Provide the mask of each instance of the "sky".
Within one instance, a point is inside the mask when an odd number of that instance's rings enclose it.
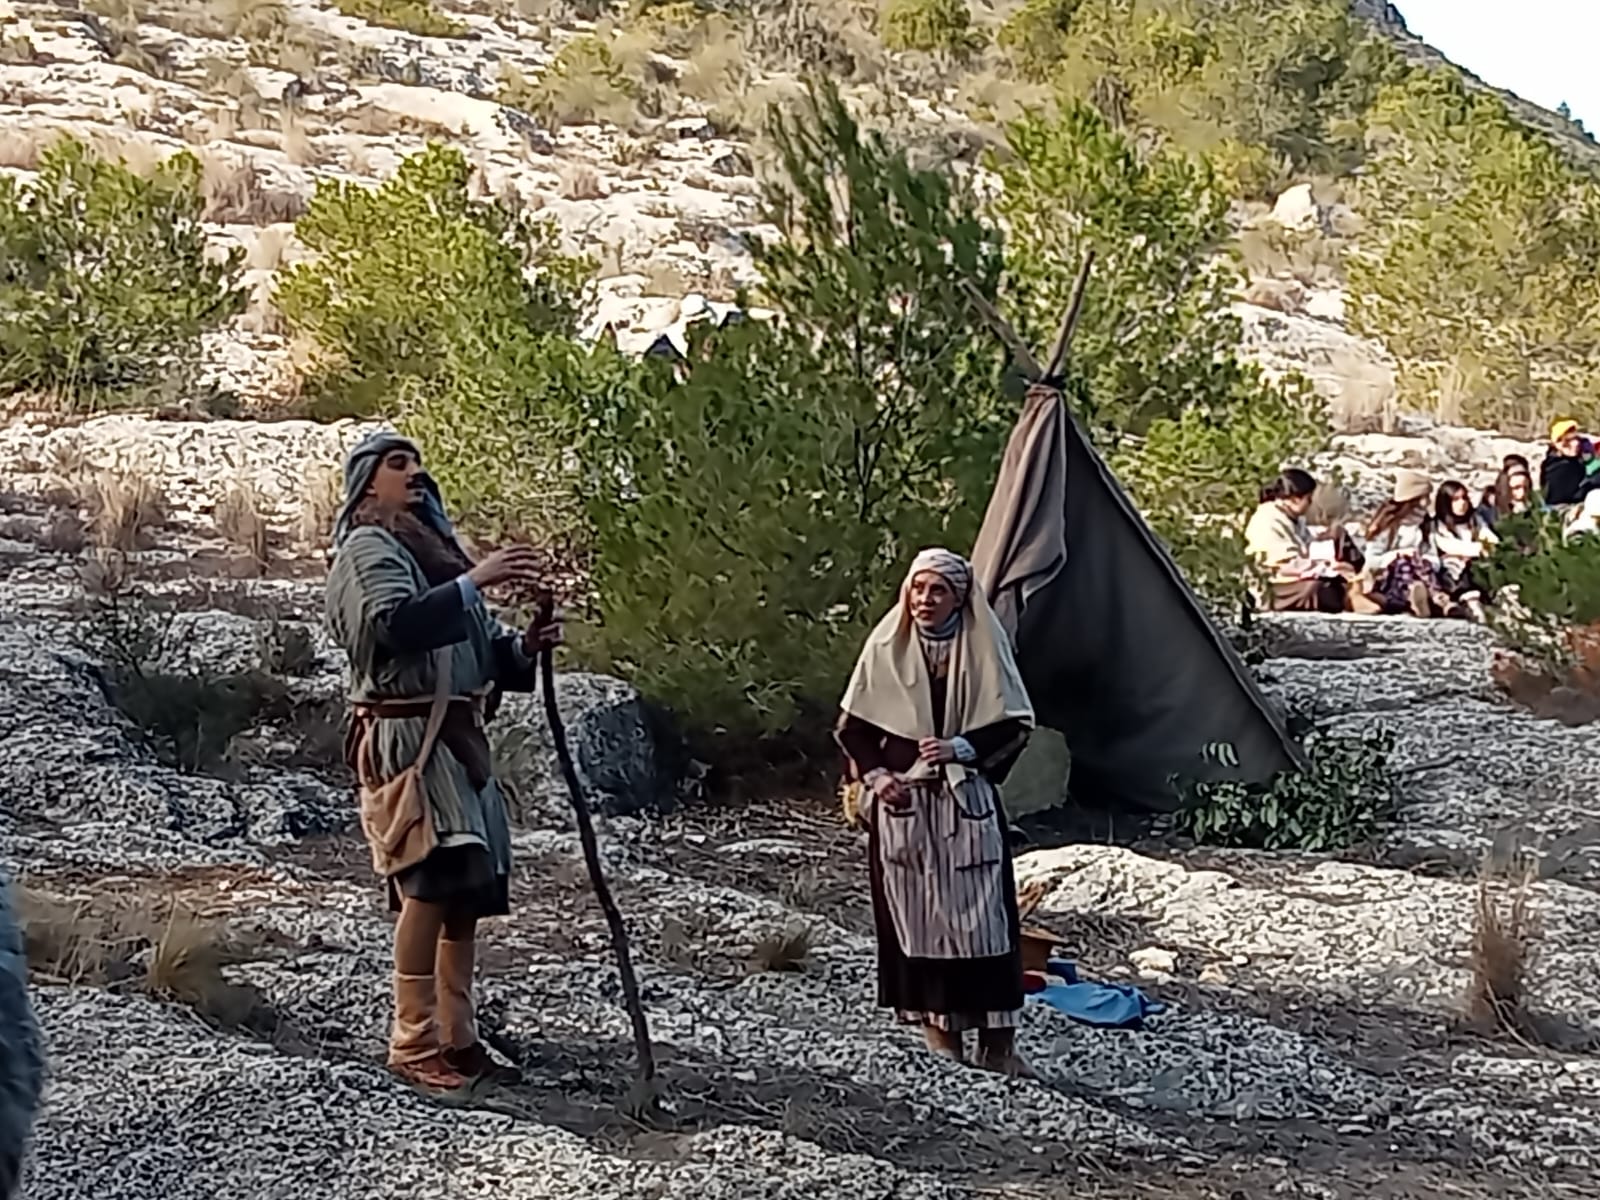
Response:
[[[1600,48],[1600,0],[1393,0],[1411,32],[1489,83],[1552,110],[1564,101],[1590,132],[1600,134],[1600,70],[1596,70],[1596,55]]]

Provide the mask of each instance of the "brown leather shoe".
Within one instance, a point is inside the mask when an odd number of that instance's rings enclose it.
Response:
[[[415,1061],[388,1065],[390,1071],[403,1081],[424,1091],[436,1093],[452,1092],[467,1087],[471,1081],[469,1077],[452,1066],[447,1059],[445,1053],[440,1052]]]
[[[448,1048],[443,1051],[442,1057],[449,1067],[470,1079],[505,1085],[519,1084],[522,1079],[521,1072],[515,1067],[502,1064],[493,1058],[481,1041],[463,1048]]]

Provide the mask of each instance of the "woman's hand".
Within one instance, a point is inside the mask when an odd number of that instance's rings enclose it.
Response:
[[[957,755],[953,742],[943,739],[930,737],[922,739],[919,743],[919,760],[930,765],[940,765],[957,761]]]
[[[510,546],[492,552],[475,565],[467,574],[474,585],[481,589],[508,583],[530,587],[536,586],[539,580],[538,554],[531,548],[526,546]]]
[[[541,624],[541,617],[536,617],[524,633],[522,643],[524,653],[532,659],[541,653],[562,644],[564,640],[564,614],[560,608],[553,608],[546,624]]]
[[[880,770],[870,774],[866,781],[878,799],[892,809],[902,810],[910,806],[910,796],[908,788],[895,774],[886,770]]]

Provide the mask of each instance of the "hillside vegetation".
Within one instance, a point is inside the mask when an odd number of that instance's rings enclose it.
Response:
[[[303,412],[390,417],[426,441],[432,464],[476,535],[560,543],[590,568],[596,606],[585,648],[716,738],[780,738],[831,704],[860,634],[890,596],[909,548],[935,540],[969,545],[1015,402],[1002,351],[974,317],[962,285],[976,285],[1037,342],[1055,326],[1085,252],[1098,255],[1068,382],[1084,421],[1197,587],[1226,610],[1242,600],[1243,560],[1234,534],[1195,516],[1243,511],[1262,477],[1322,444],[1326,417],[1300,379],[1270,379],[1243,360],[1233,303],[1252,272],[1347,288],[1350,322],[1391,349],[1408,400],[1486,422],[1533,429],[1557,411],[1595,418],[1600,183],[1496,98],[1449,69],[1414,63],[1341,0],[1031,0],[987,10],[952,0],[795,0],[791,3],[435,6],[424,0],[340,0],[342,14],[438,40],[476,36],[466,17],[583,25],[537,70],[503,69],[499,103],[547,127],[603,121],[646,143],[686,111],[749,139],[760,168],[766,243],[751,246],[763,282],[748,296],[782,318],[701,333],[682,368],[632,360],[575,336],[600,266],[586,246],[562,248],[554,225],[519,204],[485,195],[466,156],[442,143],[412,156],[377,189],[331,178],[293,211],[298,262],[277,273],[261,317],[295,337]],[[207,331],[239,311],[239,261],[201,258],[198,217],[237,218],[190,160],[176,158],[150,178],[79,148],[51,151],[0,188],[0,331],[12,365],[3,379],[86,407],[143,406]],[[220,14],[160,0],[97,0],[120,64],[173,74],[147,31],[164,26],[219,40],[310,85],[335,62],[357,82],[376,69],[266,0],[236,0]],[[1240,215],[1300,180],[1354,209],[1354,236],[1314,227],[1274,241],[1241,226]],[[48,305],[85,278],[98,289],[93,337]],[[285,92],[279,141],[301,127]]]

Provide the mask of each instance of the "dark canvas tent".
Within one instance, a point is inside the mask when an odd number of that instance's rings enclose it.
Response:
[[[1299,753],[1239,658],[1216,627],[1055,390],[1033,388],[1008,445],[973,556],[976,572],[1017,643],[1018,658],[1042,727],[1059,730],[1071,755],[1071,792],[1114,809],[1169,810],[1175,805],[1172,776],[1242,778],[1259,782],[1298,763]],[[1222,742],[1233,747],[1237,767],[1206,759],[1205,748]]]

